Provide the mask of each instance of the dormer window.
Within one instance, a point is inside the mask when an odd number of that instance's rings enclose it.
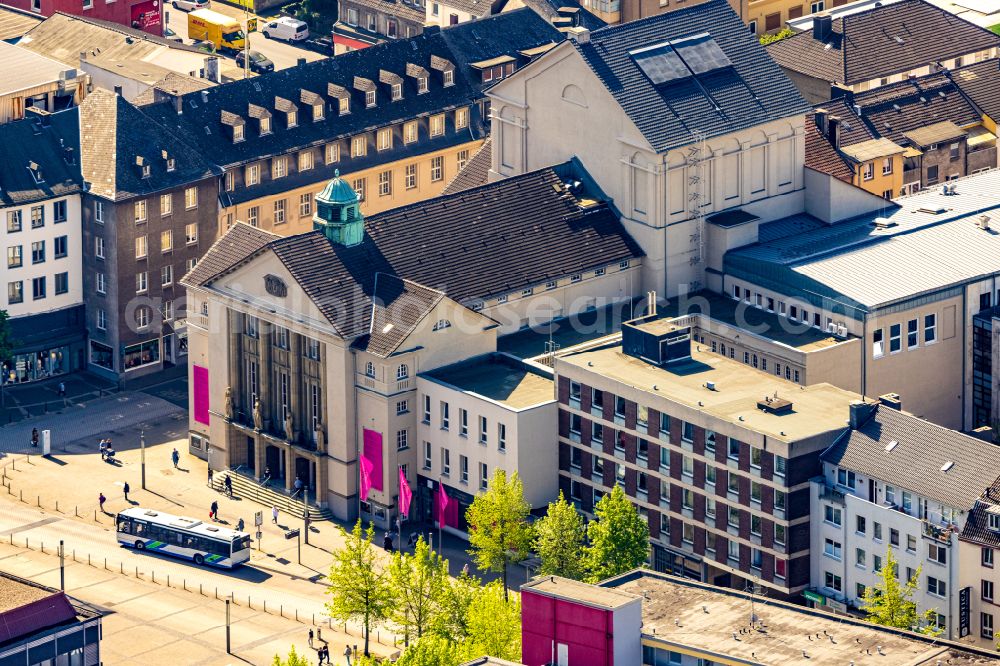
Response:
[[[271,133],[271,117],[264,117],[260,119],[260,136],[264,136]]]
[[[418,78],[418,94],[422,94],[428,92],[428,78],[425,76]]]
[[[402,85],[398,83],[392,85],[391,90],[392,98],[393,102],[402,98]]]
[[[168,157],[166,161],[166,168],[167,172],[171,172],[175,171],[176,167],[176,163],[174,158]]]
[[[340,115],[346,115],[350,113],[350,98],[346,97],[338,99],[338,111]]]
[[[244,127],[242,124],[233,126],[233,142],[236,143],[242,142],[244,139]]]
[[[140,174],[141,178],[146,179],[151,176],[151,169],[150,164],[146,161],[144,157],[140,156],[136,156],[135,163],[137,167]],[[31,168],[29,164],[29,169]]]
[[[324,116],[324,99],[318,93],[303,89],[300,92],[300,101],[311,108],[312,122],[317,122],[323,120]]]
[[[225,129],[227,128],[234,144],[242,142],[245,138],[245,119],[239,115],[223,110],[221,113],[221,122]],[[254,107],[251,105],[249,110],[253,111]],[[256,108],[260,111],[264,111],[258,107]],[[166,157],[166,153],[164,150],[164,157]]]
[[[27,168],[31,174],[33,179],[36,184],[44,183],[44,178],[39,165],[33,161],[30,161]]]
[[[376,106],[376,91],[370,90],[365,92],[366,107],[369,108]]]
[[[287,112],[287,128],[294,128],[297,124],[297,110],[292,110]]]
[[[454,70],[448,70],[443,72],[443,83],[444,87],[448,87],[454,84]]]
[[[151,169],[150,165],[143,165],[141,169],[142,169],[142,178],[145,179],[150,177],[151,175]]]
[[[313,122],[317,122],[323,120],[324,116],[324,106],[321,104],[317,104],[312,106],[312,118]]]

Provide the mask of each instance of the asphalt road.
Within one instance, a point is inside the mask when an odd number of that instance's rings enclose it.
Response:
[[[300,58],[304,58],[308,61],[314,61],[325,57],[320,54],[297,46],[293,44],[265,38],[257,32],[250,35],[250,48],[261,52],[273,62],[277,70],[284,69],[295,66]],[[187,12],[173,8],[168,4],[166,8],[167,18],[167,26],[175,32],[180,37],[187,39]],[[240,8],[227,5],[220,2],[212,2],[210,9],[234,18],[243,22],[246,16]],[[259,26],[266,20],[260,17]]]

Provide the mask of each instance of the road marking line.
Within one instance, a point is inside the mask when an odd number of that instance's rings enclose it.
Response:
[[[63,519],[56,517],[49,517],[35,522],[24,524],[9,530],[0,531],[0,534],[9,536],[21,532],[27,531],[53,523],[61,521]]]

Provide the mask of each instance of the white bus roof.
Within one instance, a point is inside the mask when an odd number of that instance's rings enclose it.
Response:
[[[158,510],[146,509],[139,507],[132,507],[118,513],[118,515],[145,521],[152,524],[156,524],[212,538],[229,541],[239,537],[247,536],[247,533],[208,523],[196,519],[174,515]]]

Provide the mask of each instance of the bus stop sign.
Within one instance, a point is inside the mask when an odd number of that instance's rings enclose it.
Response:
[[[254,522],[255,526],[260,527],[263,523],[263,515],[262,511],[255,512]]]

